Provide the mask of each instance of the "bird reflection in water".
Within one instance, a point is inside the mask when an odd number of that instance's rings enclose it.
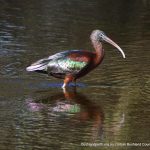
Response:
[[[35,100],[32,98],[28,98],[26,101],[27,105],[29,110],[34,112],[35,111],[40,111],[44,110],[48,111],[49,114],[59,116],[57,115],[61,116],[68,115],[71,123],[76,124],[80,123],[85,125],[90,122],[92,123],[91,128],[92,138],[93,140],[97,138],[102,138],[103,136],[102,128],[103,124],[104,115],[102,110],[100,106],[87,98],[88,97],[84,95],[78,92],[77,92],[75,87],[71,87],[73,88],[67,89],[67,88],[63,90],[63,93],[58,93],[58,92],[54,94],[47,94],[50,92],[46,91],[38,91],[38,94],[40,94],[40,96],[44,94],[45,95],[41,97],[43,98],[35,98]]]

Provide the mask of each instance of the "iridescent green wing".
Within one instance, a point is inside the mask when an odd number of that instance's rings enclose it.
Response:
[[[59,59],[57,60],[59,67],[60,71],[62,72],[76,74],[82,70],[87,64],[87,62],[81,61],[76,61],[66,57],[65,59]]]
[[[86,52],[78,50],[70,50],[72,51],[67,51],[59,53],[56,54],[49,57],[49,61],[45,69],[49,74],[54,74],[52,75],[61,74],[68,74],[66,73],[76,74],[78,73],[89,64],[89,58],[86,54]]]

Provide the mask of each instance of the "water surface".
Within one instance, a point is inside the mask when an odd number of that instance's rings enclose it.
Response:
[[[149,129],[150,123],[149,119],[150,113],[149,103],[150,97],[150,71],[149,67],[150,61],[149,41],[150,33],[149,29],[150,23],[150,5],[148,0],[126,1],[128,0],[116,0],[115,2],[110,0],[102,1],[97,0],[93,1],[85,0],[81,1],[77,0],[63,1],[54,0],[36,1],[21,1],[17,0],[11,1],[2,0],[0,7],[0,136],[0,149],[15,149],[19,150],[34,149],[108,149],[108,147],[83,146],[82,143],[150,143]],[[127,58],[123,59],[120,53],[113,47],[104,43],[105,55],[103,63],[92,72],[80,80],[77,89],[71,86],[68,90],[64,91],[60,88],[62,81],[60,80],[34,73],[27,73],[25,68],[33,62],[44,57],[64,50],[75,49],[82,49],[93,50],[89,38],[91,31],[95,29],[99,29],[104,31],[111,38],[118,43],[125,53]],[[125,149],[145,149],[148,147],[132,146],[125,147]],[[109,149],[120,149],[120,147],[116,146]]]

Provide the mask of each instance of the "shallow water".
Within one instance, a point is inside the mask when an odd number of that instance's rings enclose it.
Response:
[[[108,146],[84,146],[85,143],[106,143],[104,144],[113,143],[150,143],[149,129],[150,123],[149,119],[150,113],[149,105],[150,95],[150,70],[149,66],[150,62],[149,40],[150,34],[149,28],[150,24],[150,4],[148,0],[131,1],[121,0],[117,0],[114,2],[110,0],[103,1],[75,0],[66,1],[48,0],[38,2],[33,0],[29,1],[21,1],[17,0],[11,1],[2,0],[0,7],[0,136],[0,149],[15,149],[19,150],[30,149],[101,149],[108,149]],[[103,63],[92,72],[80,80],[76,89],[71,86],[68,90],[64,91],[60,88],[62,81],[60,80],[34,73],[29,73],[24,69],[33,62],[44,57],[64,50],[73,49],[82,49],[93,50],[89,39],[89,35],[93,29],[101,29],[110,37],[119,44],[124,51],[127,58],[123,59],[120,53],[114,48],[108,44],[104,44],[105,56]],[[147,149],[147,146],[122,146],[121,148],[130,149]],[[120,149],[119,146],[111,146],[110,149]]]

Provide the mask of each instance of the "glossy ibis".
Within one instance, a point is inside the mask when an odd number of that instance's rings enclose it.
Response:
[[[109,38],[106,35],[103,31],[98,30],[94,30],[91,34],[90,38],[93,46],[95,50],[95,52],[92,52],[84,50],[69,50],[58,53],[55,54],[43,59],[41,59],[25,69],[28,71],[33,71],[41,73],[44,73],[54,77],[64,79],[64,83],[62,87],[63,88],[65,88],[66,87],[68,83],[73,81],[76,82],[76,78],[77,79],[85,75],[98,66],[102,61],[104,57],[104,50],[102,46],[102,42],[104,41],[112,45],[118,49],[121,53],[124,59],[125,57],[125,55],[122,49],[114,42]]]

